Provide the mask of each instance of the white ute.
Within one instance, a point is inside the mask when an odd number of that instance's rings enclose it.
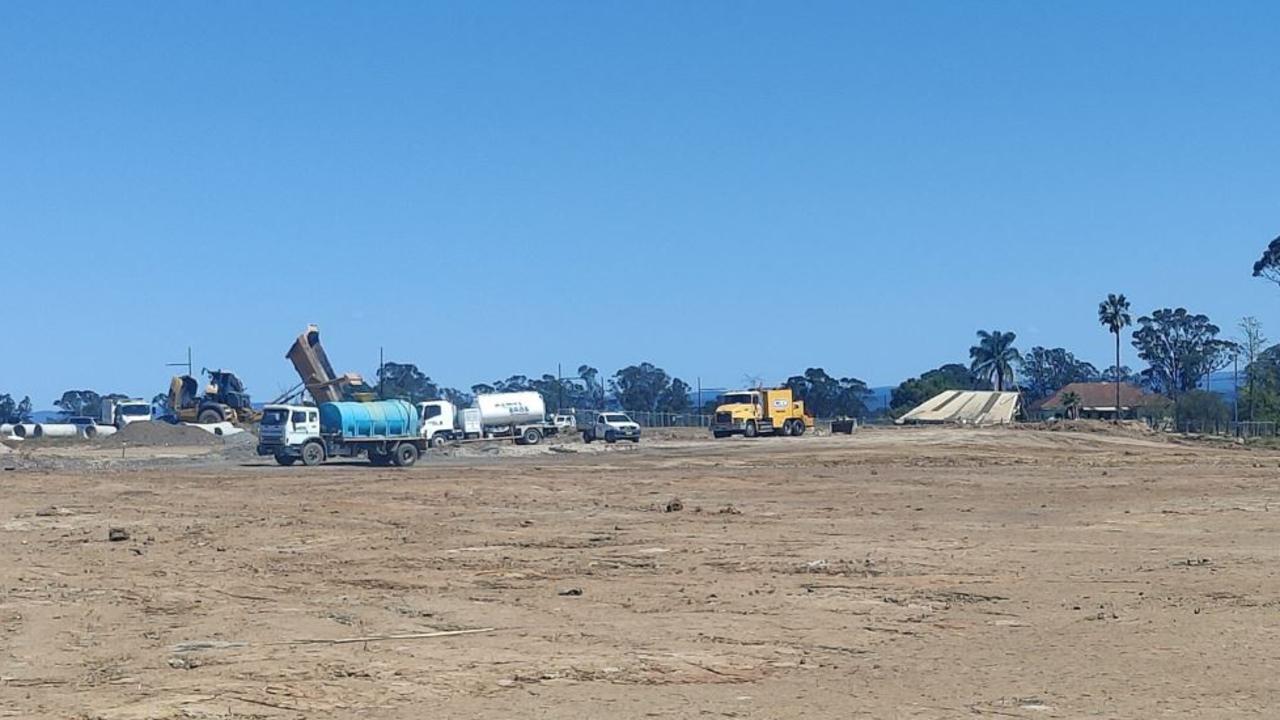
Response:
[[[582,435],[584,442],[590,443],[599,438],[611,444],[621,440],[629,440],[636,443],[640,441],[641,430],[639,425],[623,412],[603,412],[596,415],[594,423],[583,430]]]

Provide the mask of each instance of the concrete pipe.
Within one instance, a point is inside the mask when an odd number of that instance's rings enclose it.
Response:
[[[218,436],[232,436],[246,432],[241,428],[236,427],[228,423],[223,423],[218,427],[214,429],[214,434]]]
[[[13,434],[13,424],[7,423],[0,423],[0,437],[7,437]]]
[[[12,432],[15,437],[20,438],[35,437],[35,430],[37,426],[35,424],[27,423],[13,425]]]
[[[108,437],[115,434],[119,431],[114,426],[104,425],[99,425],[95,427],[96,437],[102,438],[103,437]]]
[[[217,436],[231,436],[245,431],[228,422],[220,422],[218,423],[185,423],[186,425],[197,428],[204,431]]]
[[[35,426],[32,436],[36,438],[54,438],[77,437],[82,435],[81,428],[73,424],[44,424],[42,423]]]

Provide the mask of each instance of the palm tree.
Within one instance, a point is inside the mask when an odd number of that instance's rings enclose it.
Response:
[[[1006,379],[1012,380],[1014,375],[1013,364],[1019,361],[1020,355],[1013,345],[1016,336],[1014,332],[988,331],[977,331],[979,343],[970,348],[971,370],[980,377],[993,381],[998,391],[1003,391]]]
[[[1082,397],[1074,392],[1069,392],[1062,394],[1061,403],[1065,410],[1069,419],[1078,419],[1080,407],[1082,403]]]
[[[1118,422],[1121,414],[1120,395],[1121,378],[1118,370],[1121,366],[1120,345],[1120,333],[1123,328],[1132,324],[1132,319],[1129,312],[1130,304],[1124,295],[1108,294],[1107,299],[1099,304],[1098,311],[1098,318],[1100,323],[1115,335],[1115,347],[1116,357],[1115,366],[1117,370],[1114,380],[1115,384],[1115,401],[1116,421]]]

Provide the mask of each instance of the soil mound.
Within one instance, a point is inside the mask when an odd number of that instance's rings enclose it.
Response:
[[[1027,423],[1024,427],[1039,430],[1130,436],[1150,436],[1158,433],[1152,429],[1144,422],[1139,420],[1125,420],[1118,423],[1106,420],[1079,419],[1081,420],[1062,420],[1050,422]]]
[[[198,428],[182,425],[176,425],[160,422],[135,422],[127,425],[115,434],[100,440],[99,445],[110,447],[118,447],[125,444],[132,446],[151,446],[168,447],[191,446],[215,446],[223,444],[223,439]]]

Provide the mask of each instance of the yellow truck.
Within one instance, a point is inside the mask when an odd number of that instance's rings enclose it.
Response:
[[[806,413],[803,402],[795,400],[791,388],[776,388],[736,391],[725,394],[716,409],[712,420],[711,429],[714,438],[724,438],[737,433],[751,438],[763,434],[786,436],[799,436],[814,425],[814,418]]]

